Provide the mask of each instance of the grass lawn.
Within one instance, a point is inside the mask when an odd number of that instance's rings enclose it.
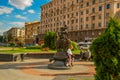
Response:
[[[44,52],[51,53],[56,53],[57,51],[56,50],[52,50],[44,51],[40,49],[32,49],[20,48],[16,47],[15,46],[14,51],[12,47],[0,47],[0,53],[9,53],[7,54],[12,53],[33,53],[31,52],[38,53]],[[80,52],[80,50],[75,50],[77,51],[72,51],[74,55],[75,54],[79,54]]]
[[[32,52],[36,53],[45,52],[49,52],[53,53],[57,51],[50,50],[48,51],[43,51],[40,49],[31,49],[21,48],[17,48],[15,47],[13,51],[13,48],[9,47],[0,47],[0,53],[27,53],[31,52],[32,54]]]

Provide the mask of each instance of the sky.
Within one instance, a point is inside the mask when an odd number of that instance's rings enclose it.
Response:
[[[24,23],[27,22],[33,22],[35,20],[40,21],[41,10],[40,7],[45,4],[46,4],[52,0],[0,0],[0,35],[3,35],[3,31],[4,32],[8,30],[13,27],[24,27]]]

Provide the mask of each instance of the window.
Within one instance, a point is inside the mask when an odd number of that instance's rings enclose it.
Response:
[[[80,1],[83,2],[83,0]]]
[[[83,4],[81,4],[81,8],[83,8]]]
[[[83,15],[83,11],[82,10],[81,15]]]
[[[100,27],[102,26],[100,21],[98,24],[99,28]]]
[[[94,35],[94,31],[92,31],[92,35]]]
[[[79,28],[77,24],[76,26],[76,30],[79,30]]]
[[[109,9],[110,9],[110,4],[107,4],[106,8]]]
[[[76,19],[76,23],[78,23],[78,19]]]
[[[92,3],[93,4],[97,3],[96,2],[96,0],[93,0]]]
[[[118,2],[117,4],[117,8],[120,8],[120,4]]]
[[[95,28],[95,24],[93,22],[92,26],[93,30]]]
[[[72,12],[71,16],[74,17],[74,14]]]
[[[95,20],[95,16],[92,16],[92,20]]]
[[[102,11],[102,6],[99,6],[99,11]]]
[[[106,13],[106,14],[107,19],[110,15],[110,13]]]
[[[86,24],[86,30],[88,28],[88,24]]]
[[[86,14],[90,13],[89,12],[89,10],[86,10]]]
[[[67,16],[69,19],[69,14]]]
[[[62,0],[61,0],[61,4],[62,2]]]
[[[80,0],[76,0],[77,4],[79,1]]]
[[[72,1],[72,6],[74,3],[74,1]]]
[[[108,26],[109,22],[106,21],[106,26]]]
[[[99,2],[103,2],[103,0],[99,0]]]
[[[92,12],[95,13],[95,8],[92,8]]]
[[[98,17],[100,20],[102,17],[101,13]]]
[[[90,20],[88,19],[90,18],[86,17],[86,21]]]
[[[83,25],[81,25],[81,29],[83,29]]]
[[[76,12],[76,16],[78,16],[78,12]]]
[[[87,2],[86,4],[87,8],[89,6],[89,2]]]
[[[71,23],[74,24],[74,20],[72,20]]]
[[[65,14],[63,18],[65,19],[66,18]]]

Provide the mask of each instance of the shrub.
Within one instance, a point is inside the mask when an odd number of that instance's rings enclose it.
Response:
[[[114,18],[111,18],[107,27],[105,31],[101,36],[94,40],[90,48],[90,49],[92,52],[94,56],[93,57],[96,67],[96,74],[95,79],[98,80],[120,80],[120,24],[118,20]]]
[[[13,42],[11,42],[7,45],[10,47],[15,47],[17,45]]]
[[[16,45],[19,47],[24,47],[24,43],[21,42]]]
[[[49,48],[54,50],[55,48],[56,50],[56,42],[55,38],[56,40],[56,36],[55,32],[49,32],[45,35],[44,42],[44,47],[49,47]]]
[[[73,47],[74,48],[71,50],[75,51],[73,50],[78,50],[78,46],[76,42],[72,41],[71,42],[71,43]]]
[[[13,51],[15,49],[13,48],[17,45],[13,42],[10,42],[8,45],[10,48],[11,46]]]

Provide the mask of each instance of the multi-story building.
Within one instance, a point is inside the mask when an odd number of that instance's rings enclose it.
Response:
[[[25,44],[28,45],[38,44],[39,40],[38,36],[39,32],[40,22],[36,21],[32,22],[26,22],[25,25]]]
[[[108,24],[109,18],[110,16],[114,16],[117,11],[120,10],[120,0],[52,0],[52,1],[47,4],[46,4],[41,7],[42,11],[41,16],[41,29],[40,34],[45,34],[45,33],[50,31],[59,32],[61,27],[64,27],[64,24],[68,27],[69,37],[72,40],[76,41],[76,42],[88,40],[93,39],[100,35],[104,32],[105,29],[107,24]]]
[[[8,42],[7,37],[7,31],[5,32],[3,32],[3,38],[4,42]]]
[[[20,42],[24,43],[25,37],[25,32],[24,28],[20,28],[14,27],[5,32],[4,33],[3,35],[6,42]]]

